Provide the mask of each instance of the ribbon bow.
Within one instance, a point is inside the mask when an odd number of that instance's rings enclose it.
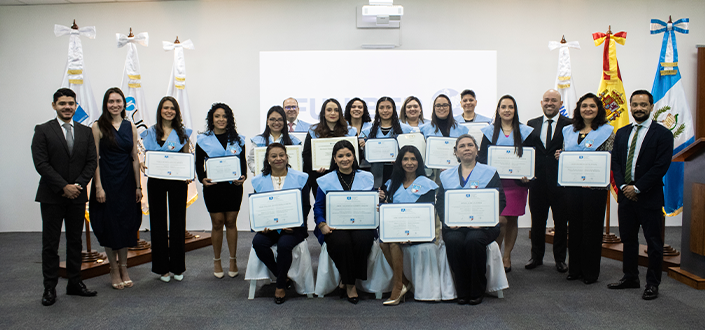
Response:
[[[87,37],[91,39],[95,39],[96,35],[96,30],[95,26],[90,26],[79,28],[78,30],[70,28],[66,26],[55,24],[54,28],[54,32],[57,37],[69,34],[76,34]]]
[[[657,34],[662,33],[668,31],[674,31],[685,34],[689,33],[689,18],[683,18],[671,23],[667,23],[657,19],[652,19],[650,26],[650,34]]]
[[[549,41],[548,47],[550,51],[563,47],[567,47],[571,48],[580,49],[580,47],[579,42],[575,41],[564,43],[562,43],[554,41]]]
[[[138,34],[133,37],[129,37],[123,34],[117,33],[116,34],[117,47],[120,48],[124,46],[128,43],[137,43],[144,46],[148,46],[149,37],[147,32],[143,32]]]
[[[193,42],[189,39],[189,40],[184,41],[177,44],[171,42],[165,41],[163,41],[163,48],[166,52],[167,51],[173,50],[178,47],[181,47],[185,49],[193,50],[194,46]]]

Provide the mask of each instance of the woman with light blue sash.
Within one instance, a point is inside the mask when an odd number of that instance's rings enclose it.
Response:
[[[520,123],[516,101],[509,95],[505,95],[500,98],[497,106],[494,125],[489,125],[481,129],[483,133],[481,148],[477,157],[479,163],[487,164],[488,150],[489,146],[514,146],[514,152],[520,158],[523,154],[523,147],[533,147],[533,141],[529,137],[534,128]],[[518,216],[524,215],[527,202],[529,178],[524,177],[520,180],[510,179],[502,179],[502,184],[507,200],[507,204],[500,217],[501,230],[497,242],[501,249],[504,241],[503,258],[505,272],[511,272],[511,253],[515,244],[518,233]]]
[[[291,286],[291,280],[288,279],[287,275],[292,263],[292,250],[308,236],[306,220],[311,207],[308,194],[302,194],[301,198],[304,223],[300,227],[275,230],[270,230],[266,228],[262,231],[257,233],[253,239],[252,245],[258,257],[277,278],[275,294],[275,303],[280,304],[285,301],[286,289]],[[265,155],[262,173],[256,176],[251,182],[256,193],[260,193],[291,189],[298,189],[303,190],[307,184],[308,174],[289,168],[288,157],[285,146],[279,143],[273,143],[268,145]],[[271,247],[277,244],[277,257],[275,258]]]
[[[402,106],[399,113],[399,118],[400,122],[406,124],[410,126],[413,132],[421,132],[421,127],[427,122],[424,118],[421,102],[417,97],[413,96],[407,97]]]
[[[281,106],[272,106],[267,113],[266,118],[267,118],[266,127],[263,133],[254,137],[251,140],[252,144],[248,155],[247,164],[252,173],[256,172],[255,166],[260,166],[263,164],[255,164],[255,148],[262,147],[266,147],[272,143],[280,143],[284,145],[300,145],[303,143],[298,138],[288,133],[286,122],[286,114],[284,110]]]
[[[412,132],[411,127],[405,124],[400,123],[397,113],[395,104],[393,99],[385,96],[378,99],[376,107],[375,119],[372,126],[364,129],[359,136],[360,138],[359,143],[364,149],[367,139],[390,138],[394,138],[398,135]],[[384,184],[391,176],[393,163],[381,163],[377,162],[371,164],[371,172],[375,178],[374,187],[378,188]]]
[[[359,170],[353,145],[348,141],[338,141],[333,148],[330,168],[331,172],[319,178],[314,208],[314,218],[317,226],[314,232],[320,244],[326,243],[329,255],[339,272],[341,279],[341,285],[345,286],[347,297],[349,302],[356,304],[359,300],[355,285],[357,279],[367,280],[367,260],[377,233],[376,229],[342,230],[337,230],[326,223],[326,194],[330,191],[348,191],[373,190],[373,176],[368,172]]]
[[[365,129],[369,129],[372,125],[372,120],[370,116],[366,102],[358,97],[355,97],[348,102],[345,108],[344,117],[350,127],[355,128],[358,136]],[[361,169],[369,170],[370,165],[364,158],[362,147],[360,146],[359,150],[360,156],[360,160],[359,164]]]
[[[491,123],[492,119],[488,117],[482,115],[475,112],[477,102],[474,90],[465,89],[461,94],[461,105],[464,113],[454,117],[455,120],[460,123],[466,122],[481,123]]]
[[[495,168],[480,163],[476,161],[478,150],[475,138],[468,134],[464,134],[457,139],[454,149],[455,154],[460,164],[441,173],[440,178],[441,183],[437,195],[436,210],[440,219],[444,222],[442,231],[444,241],[447,247],[447,257],[449,264],[455,275],[455,283],[458,299],[458,304],[467,304],[476,305],[482,302],[486,288],[487,280],[485,275],[487,258],[486,247],[498,238],[500,230],[500,225],[482,228],[476,227],[450,227],[445,224],[445,191],[449,189],[497,189],[499,193],[499,212],[501,213],[506,205],[504,191],[498,174]]]
[[[221,103],[214,103],[207,115],[207,131],[197,136],[195,167],[198,178],[203,185],[203,199],[211,218],[212,226],[211,240],[214,253],[214,277],[223,278],[224,274],[221,263],[221,255],[223,235],[223,228],[225,225],[227,244],[230,255],[229,276],[234,277],[238,275],[238,270],[236,256],[238,233],[236,223],[242,200],[243,192],[242,185],[247,177],[245,165],[245,137],[237,132],[233,112],[228,105]],[[227,182],[214,183],[207,176],[205,164],[207,159],[213,157],[234,157],[239,157],[240,170],[242,174],[238,180]]]
[[[591,284],[596,282],[599,276],[602,246],[603,227],[609,188],[565,187],[563,196],[569,220],[568,230],[570,234],[568,249],[569,255],[569,265],[568,280],[575,280],[582,279],[585,284]],[[563,127],[564,144],[563,151],[612,151],[614,139],[613,127],[608,124],[604,107],[601,99],[594,94],[588,93],[580,98],[573,113],[572,125]],[[556,155],[558,160],[561,150],[557,150]]]
[[[420,130],[426,140],[429,137],[449,137],[456,138],[463,134],[467,134],[468,130],[466,127],[459,125],[457,121],[452,117],[452,103],[447,95],[441,94],[436,97],[433,103],[432,118],[431,122],[420,127]],[[439,177],[441,170],[437,169],[429,170],[426,172],[432,180],[439,184]]]
[[[403,146],[400,151],[393,165],[393,169],[390,180],[380,190],[380,200],[387,203],[434,203],[437,184],[425,176],[423,159],[418,149],[414,146]],[[398,305],[406,293],[409,281],[404,275],[403,252],[399,243],[381,243],[380,246],[387,261],[393,270],[393,289],[389,299],[382,304],[386,305]],[[431,249],[428,254],[437,254],[437,246],[432,243],[424,243],[416,245]],[[425,286],[437,286],[441,283],[418,283]]]
[[[172,272],[175,280],[182,281],[185,268],[185,229],[188,182],[184,181],[149,178],[147,183],[148,193],[148,201],[150,208],[150,221],[152,253],[152,272],[161,275],[162,282],[170,282]],[[179,106],[176,100],[170,96],[165,96],[159,102],[155,125],[140,134],[146,151],[177,152],[190,153],[189,140],[192,130],[183,126]],[[169,221],[167,227],[167,198],[168,206]]]

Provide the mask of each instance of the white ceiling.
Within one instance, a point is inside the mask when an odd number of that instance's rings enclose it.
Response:
[[[15,6],[36,5],[59,4],[65,4],[88,3],[97,3],[120,2],[140,2],[163,1],[176,1],[174,0],[0,0],[0,6]]]

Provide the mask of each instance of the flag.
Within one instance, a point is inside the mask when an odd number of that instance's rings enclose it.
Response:
[[[620,128],[629,124],[629,114],[627,110],[628,99],[624,91],[621,75],[618,65],[616,53],[616,43],[624,45],[627,33],[622,31],[614,34],[609,31],[606,33],[593,33],[594,44],[598,46],[604,43],[603,60],[603,73],[598,91],[598,95],[603,103],[609,123],[614,127],[614,133]],[[612,173],[611,175],[611,192],[616,199],[617,190]]]
[[[555,89],[560,93],[563,103],[560,109],[561,114],[567,117],[571,117],[575,108],[578,99],[576,95],[575,89],[572,77],[571,68],[570,53],[569,48],[581,49],[578,41],[566,42],[564,38],[561,42],[550,41],[548,46],[550,51],[551,50],[559,49],[557,76],[555,85]]]
[[[54,32],[57,37],[66,35],[70,36],[69,43],[67,64],[62,78],[61,87],[72,89],[76,94],[77,109],[74,115],[73,120],[87,126],[89,126],[100,117],[101,112],[96,103],[88,78],[85,73],[84,60],[80,36],[84,36],[94,40],[96,33],[96,28],[92,26],[80,28],[71,28],[57,24],[54,27]]]
[[[654,82],[651,92],[654,98],[654,111],[652,115],[652,119],[662,124],[673,133],[674,141],[674,155],[694,142],[694,132],[692,118],[683,87],[680,71],[678,67],[678,56],[675,32],[688,34],[689,18],[684,18],[672,23],[666,23],[657,19],[651,19],[651,34],[664,34]],[[682,211],[683,204],[684,166],[683,162],[673,162],[664,178],[664,196],[665,200],[664,211],[667,216],[675,216]]]

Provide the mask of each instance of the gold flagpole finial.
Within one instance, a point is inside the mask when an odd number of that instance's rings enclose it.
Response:
[[[611,25],[608,25],[608,29],[607,34],[612,34],[611,27]]]
[[[130,31],[128,37],[134,37],[134,36],[132,32],[132,28],[130,26]]]
[[[564,35],[563,34],[561,41],[559,42],[563,44],[567,43],[567,42]]]
[[[177,35],[175,42],[174,40],[174,44],[180,44],[180,42],[178,37]]]

